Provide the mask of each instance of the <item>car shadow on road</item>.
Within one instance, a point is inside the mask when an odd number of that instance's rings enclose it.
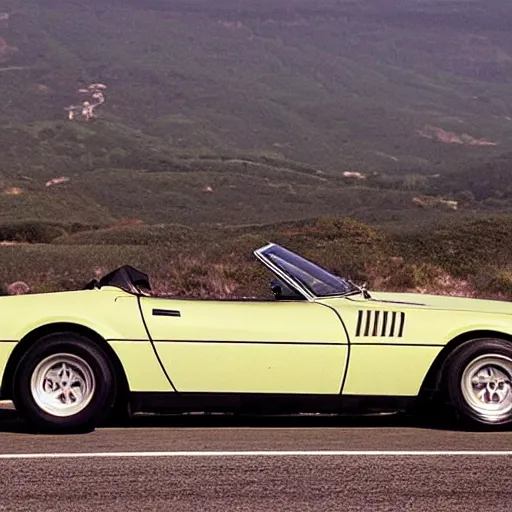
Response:
[[[19,417],[15,411],[10,411],[0,410],[0,433],[29,433],[29,430],[25,422]]]
[[[168,427],[181,428],[284,428],[366,428],[370,429],[379,428],[410,428],[444,430],[453,430],[456,426],[448,423],[444,424],[429,422],[414,416],[402,414],[362,415],[319,415],[314,414],[262,416],[240,415],[202,414],[192,414],[188,415],[135,415],[126,426],[130,428],[163,428]]]
[[[412,415],[398,414],[356,416],[334,415],[320,415],[310,414],[287,416],[261,416],[222,414],[196,414],[168,415],[138,414],[127,420],[123,421],[108,421],[99,429],[118,428],[134,429],[175,428],[199,429],[208,428],[245,428],[249,429],[262,428],[325,428],[392,429],[404,428],[411,429],[423,429],[453,431],[474,431],[449,422],[429,421]],[[32,434],[33,430],[17,415],[16,411],[0,411],[0,433]]]

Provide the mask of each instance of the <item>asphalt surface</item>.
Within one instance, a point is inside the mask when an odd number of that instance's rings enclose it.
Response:
[[[469,432],[427,428],[410,419],[395,417],[361,418],[307,417],[293,418],[242,418],[211,416],[167,417],[137,417],[126,428],[101,428],[91,433],[69,436],[41,436],[28,433],[25,425],[11,411],[0,411],[0,458],[0,478],[0,510],[59,511],[138,511],[147,510],[210,511],[292,511],[369,510],[467,511],[481,510],[512,511],[512,456],[502,452],[512,452],[512,432]],[[49,454],[37,459],[8,458],[16,454]],[[502,453],[471,455],[452,452],[489,451]],[[340,451],[335,456],[296,452]],[[388,455],[368,455],[367,451],[385,451]],[[127,458],[125,452],[150,452]],[[404,451],[426,451],[430,454],[403,454]],[[274,454],[239,454],[254,451]],[[103,457],[89,457],[91,453],[103,453]],[[55,459],[53,454],[69,454]],[[295,451],[294,456],[282,452]]]

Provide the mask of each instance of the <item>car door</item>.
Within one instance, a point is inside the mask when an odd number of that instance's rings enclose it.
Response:
[[[316,303],[304,301],[279,302],[251,301],[199,301],[141,297],[141,305],[144,318],[158,355],[176,390],[187,392],[280,393],[339,394],[347,362],[348,340],[338,316],[332,309]]]

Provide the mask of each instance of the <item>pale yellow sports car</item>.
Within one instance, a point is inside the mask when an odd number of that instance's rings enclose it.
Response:
[[[428,403],[462,421],[482,426],[509,426],[512,422],[512,305],[506,302],[395,293],[371,293],[274,243],[256,250],[254,255],[275,275],[273,300],[195,300],[153,297],[147,275],[127,265],[77,291],[1,297],[2,330],[0,346],[1,399],[12,399],[17,410],[35,430],[62,432],[93,429],[110,414],[131,411],[181,412],[200,411],[255,413],[328,413],[396,411]]]

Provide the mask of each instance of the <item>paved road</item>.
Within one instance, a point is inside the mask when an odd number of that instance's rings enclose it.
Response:
[[[241,419],[216,417],[160,418],[135,418],[127,428],[101,428],[90,434],[71,436],[37,436],[27,433],[23,424],[10,413],[2,412],[4,419],[0,423],[0,457],[18,454],[49,454],[41,459],[0,458],[0,510],[131,511],[151,510],[248,511],[407,510],[444,511],[488,510],[509,512],[512,508],[512,455],[473,455],[438,453],[460,451],[512,451],[512,432],[496,433],[461,432],[429,429],[400,418],[347,419],[310,417],[275,419]],[[87,454],[100,452],[171,452],[158,456],[142,453],[135,457],[117,456],[91,457]],[[278,451],[282,454],[267,455],[259,454],[232,455],[224,452]],[[81,453],[82,457],[53,458],[58,453]],[[318,455],[308,451],[337,450],[337,455]],[[399,453],[410,450],[437,452],[428,455]],[[360,453],[367,451],[387,451],[388,455]],[[307,452],[294,455],[283,453],[288,451]],[[196,455],[207,450],[216,454]]]

